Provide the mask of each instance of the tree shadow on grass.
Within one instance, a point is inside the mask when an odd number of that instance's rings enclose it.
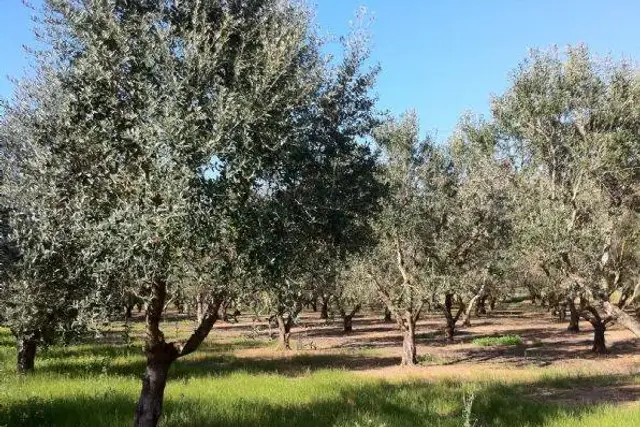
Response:
[[[169,384],[164,414],[163,427],[189,426],[196,427],[264,427],[384,425],[399,427],[429,426],[458,427],[463,424],[463,402],[470,389],[474,388],[476,397],[472,409],[472,418],[478,425],[498,427],[527,426],[542,426],[554,419],[568,415],[577,417],[587,415],[596,409],[593,403],[621,403],[637,398],[634,394],[612,396],[613,401],[603,400],[580,405],[573,401],[556,401],[548,396],[589,388],[618,386],[629,379],[615,376],[546,379],[531,383],[506,384],[486,383],[464,384],[452,381],[433,383],[418,381],[392,384],[380,381],[349,383],[349,376],[344,383],[334,382],[322,386],[329,388],[319,397],[309,395],[308,384],[297,382],[287,383],[289,390],[283,390],[282,381],[277,378],[255,378],[262,384],[273,381],[273,393],[281,392],[282,398],[274,398],[270,385],[266,384],[269,395],[250,393],[231,399],[215,392],[215,379],[200,384],[196,381],[182,384],[174,381]],[[114,390],[64,399],[29,399],[0,405],[0,425],[32,427],[51,426],[78,426],[113,427],[130,425],[135,405],[135,396]],[[186,393],[185,387],[203,387],[202,394]],[[302,399],[297,398],[296,393],[301,393]],[[302,380],[312,382],[316,378]]]
[[[330,369],[356,371],[382,368],[399,364],[399,357],[381,357],[358,354],[285,354],[281,357],[238,357],[228,353],[210,353],[203,351],[184,359],[180,359],[173,364],[169,374],[170,379],[180,379],[228,375],[239,371],[257,374],[277,374],[289,377],[303,376],[318,370]],[[84,378],[100,375],[138,378],[143,374],[146,363],[142,354],[138,353],[123,360],[115,360],[109,356],[89,358],[44,359],[37,368],[37,373],[56,374],[71,378]]]

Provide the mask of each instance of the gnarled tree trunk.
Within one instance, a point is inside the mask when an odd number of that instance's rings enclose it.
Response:
[[[17,373],[24,374],[34,370],[38,341],[37,334],[28,334],[24,335],[20,335],[16,338],[17,352]]]
[[[360,305],[358,303],[352,310],[352,311],[348,313],[340,306],[340,314],[343,319],[343,332],[348,333],[352,332],[353,328],[353,318],[360,309]]]
[[[594,339],[592,348],[592,352],[599,354],[603,354],[607,353],[605,338],[606,324],[611,319],[602,319],[597,310],[592,305],[587,305],[581,316],[591,323],[594,331]]]
[[[446,321],[445,330],[445,338],[449,341],[453,341],[455,333],[455,327],[456,323],[464,310],[464,306],[460,300],[459,302],[460,306],[458,312],[454,317],[453,312],[453,299],[454,295],[449,293],[445,295],[445,302],[443,307],[443,311],[445,316]]]
[[[184,345],[166,342],[160,328],[160,324],[166,298],[166,283],[161,280],[157,280],[152,283],[150,300],[146,307],[146,327],[145,350],[147,361],[145,374],[142,380],[142,387],[135,413],[134,427],[157,427],[162,413],[163,398],[169,369],[172,363],[178,358],[194,352],[204,340],[212,328],[218,317],[217,313],[220,305],[220,299],[212,296],[205,298],[200,294],[200,299],[206,309],[200,316],[201,320]]]
[[[605,340],[605,335],[606,327],[604,322],[595,322],[597,323],[591,322],[594,329],[594,339],[592,348],[592,352],[599,354],[606,354],[607,350]]]
[[[179,353],[173,344],[167,343],[162,341],[147,350],[147,364],[140,396],[135,413],[134,427],[155,427],[158,425],[162,411],[163,398],[169,369],[171,365],[178,357]]]
[[[401,366],[413,366],[417,364],[417,353],[415,339],[415,333],[416,321],[410,313],[406,313],[399,321],[403,337]]]
[[[609,302],[605,302],[601,305],[603,305],[604,310],[611,319],[612,320],[629,330],[637,336],[635,337],[640,337],[640,322],[631,316],[615,305]]]
[[[575,304],[574,300],[570,299],[567,302],[569,309],[570,318],[569,320],[569,324],[567,328],[568,332],[577,333],[580,331],[579,326],[580,313]]]

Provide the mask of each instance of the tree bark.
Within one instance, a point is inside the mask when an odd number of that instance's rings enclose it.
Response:
[[[445,330],[445,337],[447,341],[453,341],[455,333],[455,325],[464,309],[464,308],[460,302],[461,305],[456,316],[453,315],[453,294],[445,294],[445,302],[443,307],[443,311],[445,316],[446,321]]]
[[[606,327],[603,322],[595,322],[597,323],[592,322],[594,330],[594,340],[592,348],[592,352],[599,354],[606,354],[607,350],[605,342],[605,335]]]
[[[393,322],[392,315],[391,311],[385,306],[385,309],[383,321],[386,323],[390,323]]]
[[[349,333],[353,331],[353,316],[351,315],[345,315],[343,319],[343,330],[345,333]]]
[[[329,317],[329,303],[328,298],[327,298],[323,296],[321,299],[321,311],[320,318],[323,319],[328,319]]]
[[[125,312],[124,316],[125,318],[125,323],[126,323],[130,320],[132,316],[132,312],[134,307],[134,304],[132,303],[125,305]]]
[[[603,305],[604,310],[612,319],[614,321],[632,332],[636,337],[640,337],[640,322],[631,316],[626,313],[621,309],[615,305],[609,302],[605,302],[601,305]]]
[[[163,398],[169,369],[171,365],[178,357],[178,352],[174,345],[165,342],[161,342],[147,350],[147,364],[140,396],[136,409],[134,423],[134,427],[155,427],[158,425],[162,411]]]
[[[479,292],[470,300],[463,315],[463,320],[462,325],[467,327],[471,326],[471,314],[473,311],[478,300],[484,296],[485,292],[485,285],[482,285]]]
[[[477,315],[487,315],[486,306],[487,295],[483,295],[479,300],[477,303],[476,314]]]
[[[592,348],[592,352],[599,354],[603,354],[607,353],[605,341],[605,334],[607,322],[611,321],[611,319],[603,319],[599,314],[597,309],[591,305],[587,305],[582,313],[581,313],[584,318],[591,323],[594,331],[594,339]]]
[[[579,325],[580,313],[577,308],[573,300],[569,299],[568,302],[569,311],[570,317],[569,324],[567,328],[568,332],[577,333],[580,331]]]
[[[360,305],[358,303],[352,310],[351,312],[347,313],[341,305],[340,308],[340,314],[343,319],[343,329],[344,333],[349,333],[353,331],[353,318],[360,309]]]
[[[198,316],[201,320],[196,328],[182,346],[177,343],[167,343],[160,328],[160,324],[167,294],[166,282],[162,280],[156,280],[151,285],[151,297],[146,307],[146,325],[145,352],[147,360],[145,374],[142,380],[142,387],[134,418],[134,427],[156,427],[161,417],[164,391],[170,366],[178,358],[189,354],[195,351],[208,335],[217,319],[221,299],[211,295],[205,299],[203,294],[198,296],[198,303],[205,309]]]
[[[197,319],[196,319],[198,324],[202,323],[203,320],[208,307],[204,297],[201,293],[198,293],[196,297],[196,315]]]
[[[402,355],[401,366],[413,366],[417,364],[417,354],[415,340],[415,330],[416,322],[411,314],[407,312],[399,321],[403,337]]]
[[[36,353],[37,351],[37,338],[33,336],[19,336],[17,339],[17,373],[24,374],[34,371]]]
[[[278,346],[279,349],[284,351],[291,350],[290,343],[290,335],[291,323],[290,319],[284,319],[284,315],[278,314],[276,317],[278,328],[279,335]]]

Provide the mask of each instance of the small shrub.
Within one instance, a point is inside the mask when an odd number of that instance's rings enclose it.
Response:
[[[503,335],[505,336],[486,337],[478,338],[473,340],[472,343],[476,345],[484,347],[491,346],[512,346],[521,345],[523,342],[520,336],[516,335]]]

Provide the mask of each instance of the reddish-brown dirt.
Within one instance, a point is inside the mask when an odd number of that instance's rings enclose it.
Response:
[[[473,318],[471,327],[458,326],[453,343],[446,341],[444,335],[444,317],[438,313],[425,314],[418,323],[416,340],[420,365],[410,368],[400,367],[401,335],[395,323],[384,323],[382,314],[370,312],[359,314],[354,320],[352,333],[344,334],[340,317],[324,320],[315,312],[303,312],[292,332],[292,351],[283,352],[276,349],[277,329],[269,326],[265,318],[256,319],[251,316],[240,316],[238,323],[217,322],[203,347],[191,356],[191,363],[212,364],[212,369],[239,369],[263,371],[295,376],[323,368],[345,369],[355,374],[395,381],[410,379],[429,381],[444,379],[459,381],[494,381],[523,383],[530,398],[561,403],[584,404],[600,403],[633,404],[640,402],[640,341],[630,332],[614,324],[605,332],[609,354],[597,356],[590,351],[593,337],[592,328],[588,322],[580,321],[581,333],[568,333],[566,322],[560,322],[541,307],[524,303],[502,306],[487,315]],[[481,347],[473,343],[475,338],[516,334],[523,340],[521,345]],[[164,329],[171,338],[185,336],[192,324],[180,315],[173,315]],[[574,379],[563,385],[554,384],[554,378],[561,381],[568,376]],[[231,353],[232,357],[219,358],[221,353]]]
[[[592,374],[640,373],[640,341],[628,331],[616,325],[611,326],[606,334],[609,355],[598,356],[590,352],[592,330],[589,322],[581,321],[581,333],[573,334],[566,330],[566,323],[560,322],[538,307],[527,307],[526,302],[522,307],[499,309],[489,315],[473,318],[471,327],[458,327],[454,342],[446,342],[443,332],[444,318],[437,314],[427,314],[419,321],[417,331],[418,354],[422,361],[421,366],[408,370],[397,367],[401,343],[401,336],[395,323],[384,323],[380,314],[366,313],[355,318],[353,333],[343,334],[340,318],[325,320],[319,318],[319,313],[307,312],[302,315],[292,334],[293,351],[283,355],[269,345],[235,351],[235,356],[251,358],[277,358],[298,356],[344,356],[331,364],[328,357],[324,358],[329,367],[341,367],[369,374],[390,377],[401,375],[417,375],[423,377],[496,375],[500,377],[522,375],[524,368],[545,368]],[[276,329],[269,329],[267,322],[256,322],[247,317],[241,317],[239,323],[217,323],[212,334],[216,340],[235,339],[241,338],[261,341],[275,338]],[[481,347],[471,343],[476,337],[507,335],[520,335],[524,344],[516,346]]]

